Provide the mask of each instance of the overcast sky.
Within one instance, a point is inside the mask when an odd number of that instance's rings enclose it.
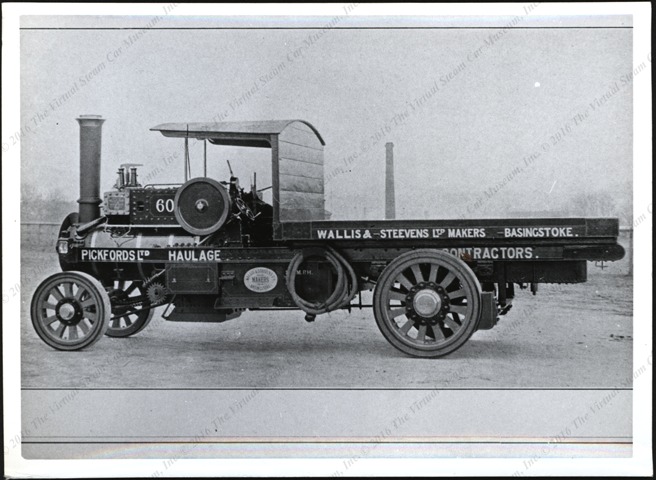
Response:
[[[518,3],[516,16],[466,20],[450,18],[360,18],[350,14],[303,19],[175,18],[175,8],[167,15],[134,17],[21,17],[21,125],[31,127],[21,140],[21,180],[47,191],[58,190],[73,201],[78,198],[79,127],[75,120],[81,113],[104,116],[102,190],[111,188],[119,163],[142,163],[141,176],[153,172],[166,156],[177,155],[177,160],[154,179],[160,183],[183,182],[182,142],[148,130],[159,123],[227,120],[306,119],[318,129],[325,141],[326,206],[338,218],[383,218],[385,142],[394,142],[398,215],[408,218],[504,217],[510,206],[522,210],[557,209],[579,193],[609,192],[621,202],[630,202],[632,175],[632,63],[632,31],[631,26],[631,16],[540,18],[540,4],[526,16]],[[244,186],[255,169],[259,188],[271,184],[269,151],[208,146],[211,176],[224,181],[229,176],[225,160],[230,159]],[[194,145],[191,152],[193,176],[201,175],[202,146]],[[121,27],[194,28],[183,30],[126,30]],[[503,182],[507,182],[490,197],[488,189]],[[44,30],[35,27],[88,28]],[[247,100],[240,100],[249,89],[253,92]],[[522,160],[533,155],[530,166]],[[510,23],[517,28],[503,30]]]

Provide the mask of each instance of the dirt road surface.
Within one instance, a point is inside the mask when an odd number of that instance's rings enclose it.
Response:
[[[513,309],[492,330],[477,332],[461,349],[444,358],[427,360],[409,357],[392,347],[378,330],[371,309],[337,312],[317,317],[315,323],[306,323],[302,311],[268,312],[246,312],[239,318],[222,323],[173,323],[160,318],[164,307],[158,308],[150,325],[136,336],[124,339],[105,337],[87,350],[61,353],[42,342],[32,327],[29,314],[30,300],[38,284],[59,269],[55,253],[22,250],[21,294],[7,301],[21,301],[21,360],[23,388],[208,388],[212,389],[265,388],[335,389],[340,388],[390,389],[435,388],[599,388],[626,387],[632,373],[633,279],[628,275],[627,257],[602,270],[588,262],[588,283],[573,285],[540,285],[538,295],[518,289]]]

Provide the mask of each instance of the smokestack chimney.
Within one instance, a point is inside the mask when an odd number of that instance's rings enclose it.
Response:
[[[395,219],[395,202],[394,179],[393,150],[393,143],[390,142],[385,144],[386,150],[386,173],[385,196],[385,219]]]
[[[79,210],[80,222],[83,224],[90,222],[100,216],[100,210],[99,206],[101,202],[100,193],[101,144],[102,124],[105,120],[99,115],[81,115],[77,120],[80,126],[80,187]]]

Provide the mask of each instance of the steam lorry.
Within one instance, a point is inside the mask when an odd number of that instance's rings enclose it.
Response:
[[[539,283],[585,283],[588,261],[614,261],[623,258],[624,250],[617,242],[619,224],[617,218],[573,218],[454,220],[385,220],[327,221],[324,205],[324,139],[310,123],[300,120],[206,123],[172,123],[153,126],[152,131],[185,141],[185,181],[180,184],[140,184],[137,164],[120,164],[114,187],[100,195],[101,132],[104,119],[94,114],[78,117],[80,128],[80,209],[64,218],[55,246],[62,271],[47,278],[37,288],[31,301],[31,319],[36,333],[47,345],[63,351],[87,348],[105,336],[126,338],[147,328],[156,307],[165,306],[162,317],[171,322],[225,322],[249,311],[303,310],[307,321],[338,309],[372,308],[377,326],[389,343],[407,355],[428,358],[441,357],[456,351],[478,330],[492,329],[511,308],[517,286],[536,293]],[[271,153],[271,186],[258,190],[255,180],[247,192],[234,174],[225,180],[202,177],[189,178],[189,140],[205,142],[205,149],[225,146],[266,149]],[[372,303],[362,302],[362,291],[374,290]],[[271,203],[264,202],[262,190],[271,189]]]

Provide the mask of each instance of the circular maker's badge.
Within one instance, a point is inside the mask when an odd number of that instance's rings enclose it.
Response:
[[[271,291],[275,288],[278,282],[278,277],[274,271],[265,267],[258,267],[248,270],[244,277],[244,285],[250,290],[258,293]]]

